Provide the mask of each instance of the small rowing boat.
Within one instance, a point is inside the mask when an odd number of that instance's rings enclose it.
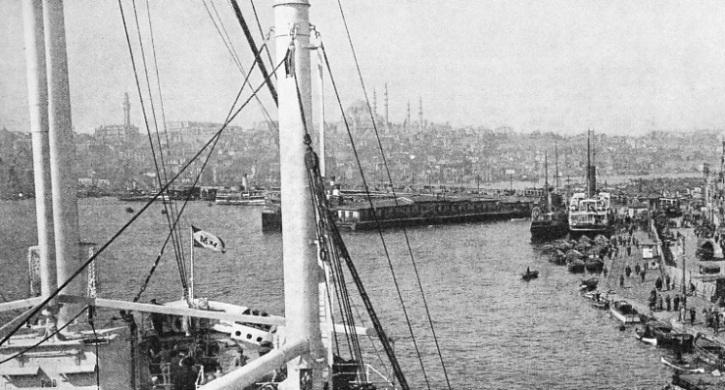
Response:
[[[626,301],[621,300],[610,303],[610,310],[614,316],[624,324],[626,325],[628,324],[639,323],[641,322],[640,315],[637,311],[631,304]]]
[[[700,360],[716,367],[721,370],[725,367],[725,345],[718,340],[707,337],[703,333],[698,333],[693,342],[695,352]]]
[[[661,362],[665,365],[677,371],[688,373],[704,373],[705,369],[683,361],[678,362],[674,360],[668,359],[665,356],[661,357]]]
[[[538,278],[539,272],[540,271],[536,270],[531,271],[528,267],[526,271],[526,272],[522,274],[522,279],[526,281],[530,281],[530,280]]]

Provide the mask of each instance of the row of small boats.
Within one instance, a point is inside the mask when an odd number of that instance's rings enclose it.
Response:
[[[609,239],[602,235],[598,235],[593,240],[584,234],[577,240],[567,238],[558,240],[543,246],[543,252],[550,255],[553,263],[561,265],[566,265],[569,271],[575,273],[587,271],[592,272],[598,272],[602,271],[604,264],[603,257],[607,254],[610,249],[609,244]]]
[[[634,330],[636,339],[644,343],[672,351],[661,357],[661,363],[674,370],[679,374],[698,374],[712,371],[717,372],[725,371],[725,343],[701,333],[693,334],[675,329],[672,325],[638,312],[632,304],[618,297],[615,291],[611,290],[605,291],[589,290],[582,280],[582,295],[589,300],[594,307],[601,309],[609,309],[615,319],[621,322],[623,326],[634,324],[643,324]],[[692,353],[687,359],[683,358],[683,353]]]

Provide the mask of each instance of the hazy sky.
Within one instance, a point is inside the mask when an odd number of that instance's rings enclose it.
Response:
[[[388,82],[391,121],[400,122],[405,118],[407,100],[411,101],[413,119],[417,117],[418,99],[422,97],[425,120],[486,127],[510,126],[519,131],[553,131],[568,134],[594,129],[601,133],[640,134],[653,130],[682,130],[725,128],[725,1],[605,1],[367,0],[342,0],[371,99],[373,88],[378,92],[378,113],[383,114],[382,89]],[[152,20],[167,120],[222,121],[242,79],[200,0],[151,1]],[[121,101],[126,90],[132,98],[133,123],[143,125],[117,0],[65,0],[74,128],[80,132],[91,132],[96,125],[122,123]],[[0,2],[0,125],[13,130],[26,130],[28,118],[20,0],[4,0]],[[347,105],[362,96],[336,0],[312,1],[311,22],[320,29]],[[214,1],[246,68],[253,60],[227,1]],[[254,1],[266,33],[272,21],[272,0]],[[243,125],[263,119],[256,104],[236,122]],[[137,0],[145,43],[149,47],[145,0]],[[329,120],[340,119],[331,93],[325,105]],[[257,33],[249,3],[241,0],[246,19]],[[131,2],[123,0],[127,18],[132,18]],[[267,108],[275,115],[266,93]]]

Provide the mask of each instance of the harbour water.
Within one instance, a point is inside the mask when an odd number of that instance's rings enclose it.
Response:
[[[582,276],[569,274],[564,267],[551,264],[529,240],[529,220],[481,224],[463,224],[412,228],[407,232],[434,323],[450,382],[453,389],[660,389],[672,376],[660,363],[658,349],[636,342],[632,328],[622,331],[607,311],[597,311],[579,296],[577,288]],[[194,225],[219,235],[227,244],[227,254],[196,249],[196,295],[257,308],[276,314],[283,314],[281,254],[281,234],[262,234],[259,207],[221,207],[199,202],[190,204],[181,225]],[[427,388],[398,301],[395,287],[378,232],[345,233],[346,242],[375,306],[395,344],[401,363],[413,388]],[[154,205],[100,256],[100,297],[130,300],[139,290],[154,261],[168,230],[161,205]],[[34,202],[30,201],[0,202],[0,265],[0,292],[9,300],[27,296],[27,247],[35,243]],[[383,234],[432,389],[442,389],[446,386],[413,271],[403,230],[387,230]],[[124,203],[110,199],[81,199],[79,205],[83,241],[104,244],[132,215],[126,208],[141,209],[141,203]],[[142,300],[177,300],[181,295],[179,275],[170,245]],[[527,283],[519,276],[528,266],[541,272],[539,278]],[[184,251],[188,254],[188,237]]]

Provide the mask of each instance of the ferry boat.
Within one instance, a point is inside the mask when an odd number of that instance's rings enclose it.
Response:
[[[611,194],[606,192],[598,192],[596,186],[596,168],[591,162],[591,148],[588,136],[587,143],[587,193],[582,192],[573,194],[569,204],[569,212],[568,221],[570,234],[575,237],[586,235],[592,237],[599,235],[603,235],[609,238],[613,233],[613,213],[611,205]]]
[[[429,224],[439,224],[461,222],[476,222],[529,217],[531,210],[531,202],[523,199],[505,198],[459,197],[445,197],[433,195],[414,195],[388,199],[381,199],[364,202],[360,201],[348,204],[343,204],[337,207],[337,214],[336,223],[339,228],[353,230],[363,230]]]
[[[600,234],[609,237],[613,233],[611,201],[610,194],[602,192],[593,197],[588,196],[584,193],[576,193],[572,196],[569,207],[568,223],[570,233],[575,236],[580,236],[584,234],[588,236],[593,237]]]
[[[243,206],[265,206],[265,195],[261,192],[238,192],[217,192],[215,202],[218,205]]]

